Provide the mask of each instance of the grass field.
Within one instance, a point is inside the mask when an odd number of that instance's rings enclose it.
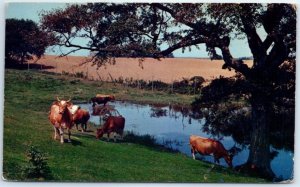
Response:
[[[36,180],[102,182],[224,182],[240,182],[247,183],[266,182],[265,180],[251,177],[238,173],[233,170],[194,160],[180,153],[173,152],[156,145],[145,143],[144,137],[125,137],[125,141],[116,143],[96,140],[94,136],[74,131],[71,138],[74,142],[61,145],[58,141],[53,140],[53,130],[47,118],[47,114],[50,106],[57,96],[64,98],[71,96],[73,100],[86,101],[97,93],[110,93],[115,94],[117,99],[151,103],[163,103],[176,102],[185,106],[193,100],[193,96],[177,95],[171,95],[166,93],[137,90],[107,83],[100,86],[98,83],[62,76],[45,74],[33,71],[5,70],[4,138],[3,163],[3,177],[8,180],[30,180],[23,177],[23,169],[28,163],[26,152],[30,146],[35,146],[48,156],[47,162],[53,177],[52,179],[32,179]]]

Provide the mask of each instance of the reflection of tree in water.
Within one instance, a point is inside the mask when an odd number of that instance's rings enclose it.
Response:
[[[150,117],[157,117],[155,118],[163,117],[167,116],[167,110],[165,109],[154,107],[152,107],[151,110]]]

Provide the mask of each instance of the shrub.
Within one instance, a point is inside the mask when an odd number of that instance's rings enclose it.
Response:
[[[31,146],[27,152],[26,157],[27,155],[28,161],[29,161],[27,166],[24,169],[23,174],[25,178],[30,179],[52,179],[52,175],[49,167],[48,166],[46,161],[47,159],[44,153],[43,153],[34,146]]]

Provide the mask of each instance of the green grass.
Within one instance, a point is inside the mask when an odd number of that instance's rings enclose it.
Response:
[[[40,150],[47,155],[47,163],[50,168],[54,181],[73,181],[102,182],[240,182],[247,183],[266,182],[265,180],[246,176],[230,169],[224,168],[200,161],[196,161],[180,153],[176,153],[163,148],[152,143],[148,138],[135,136],[129,136],[123,141],[116,143],[100,140],[96,140],[93,134],[85,134],[77,131],[73,131],[72,136],[73,143],[60,144],[59,141],[53,141],[53,130],[47,118],[47,114],[52,101],[58,96],[68,98],[70,95],[74,100],[81,101],[86,101],[97,93],[114,93],[118,99],[140,102],[155,103],[167,103],[176,101],[180,104],[186,105],[194,99],[190,96],[178,95],[172,95],[160,92],[152,92],[126,88],[116,85],[106,83],[100,86],[95,82],[80,80],[79,82],[67,77],[54,75],[50,75],[37,72],[30,72],[15,70],[5,70],[5,98],[4,121],[4,146],[3,175],[5,179],[26,181],[22,174],[22,170],[28,163],[26,153],[30,146],[35,146]]]

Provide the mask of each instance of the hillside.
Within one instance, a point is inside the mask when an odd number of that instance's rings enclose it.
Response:
[[[4,110],[3,175],[4,179],[11,180],[19,180],[23,181],[28,179],[24,177],[24,169],[28,164],[28,158],[25,154],[30,146],[37,146],[47,157],[47,163],[51,172],[52,178],[46,178],[45,180],[61,181],[116,182],[234,182],[250,183],[257,182],[268,182],[264,180],[247,176],[230,169],[191,159],[191,158],[180,153],[175,153],[147,142],[143,137],[139,137],[127,138],[123,141],[118,143],[108,142],[101,140],[96,140],[93,132],[86,134],[73,130],[72,135],[72,144],[68,143],[61,145],[59,142],[52,139],[53,129],[48,121],[47,116],[50,105],[57,95],[63,95],[77,92],[77,97],[72,99],[84,101],[87,98],[101,90],[105,93],[114,89],[114,92],[123,92],[123,87],[113,87],[104,85],[100,87],[95,87],[95,83],[85,81],[74,83],[70,78],[62,76],[44,74],[33,71],[6,70],[5,75],[5,105]],[[139,95],[140,100],[144,98],[143,95]],[[157,93],[148,92],[150,94],[157,95]],[[42,178],[33,180],[44,180]],[[82,90],[79,94],[78,90]],[[16,113],[16,106],[18,110]]]

